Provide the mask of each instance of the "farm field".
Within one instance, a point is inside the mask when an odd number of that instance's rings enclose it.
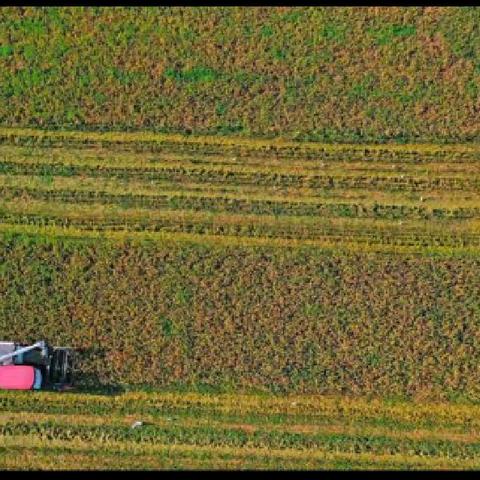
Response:
[[[76,351],[76,390],[61,393],[0,391],[0,469],[480,469],[480,8],[471,7],[74,7],[0,8],[0,339],[29,343],[43,339],[54,345],[70,346]]]
[[[142,386],[203,385],[324,394],[389,395],[436,399],[479,399],[479,302],[480,204],[479,147],[474,145],[414,146],[327,145],[323,144],[155,134],[58,132],[0,128],[0,154],[1,330],[5,336],[33,341],[40,335],[81,350],[79,367],[81,382],[89,386],[124,384]]]
[[[237,394],[164,391],[160,392],[128,392],[112,395],[69,393],[61,394],[0,392],[0,468],[41,469],[313,469],[382,469],[477,470],[480,464],[480,412],[478,406],[458,403],[413,403],[404,401],[304,395],[273,396],[264,394]],[[142,421],[143,425],[132,430],[132,423]]]
[[[143,130],[246,137],[285,138],[325,142],[372,143],[398,142],[423,143],[479,142],[479,121],[480,44],[478,30],[480,11],[474,7],[272,7],[250,8],[235,7],[95,8],[7,8],[0,10],[0,124],[17,127],[62,128],[97,130]]]
[[[0,133],[0,329],[4,337],[30,341],[45,337],[55,344],[72,345],[78,352],[78,393],[0,393],[0,468],[16,469],[479,469],[480,340],[479,315],[480,254],[479,147],[472,145],[336,145],[157,134],[62,132],[1,128]],[[146,424],[132,431],[131,424],[139,418]],[[98,394],[102,391],[128,391],[114,395]]]

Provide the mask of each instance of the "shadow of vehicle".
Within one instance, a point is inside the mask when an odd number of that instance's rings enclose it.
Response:
[[[75,374],[75,381],[72,389],[66,390],[63,393],[77,393],[107,396],[113,396],[121,394],[125,392],[125,387],[119,384],[104,381],[99,373],[90,366],[102,361],[107,362],[106,353],[104,349],[96,347],[75,348],[76,365]]]

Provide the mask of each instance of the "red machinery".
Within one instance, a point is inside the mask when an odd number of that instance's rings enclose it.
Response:
[[[11,342],[0,342],[0,389],[15,390],[30,390],[51,389],[62,390],[71,386],[73,382],[73,349],[62,347],[52,347],[44,341],[40,341],[28,346]]]

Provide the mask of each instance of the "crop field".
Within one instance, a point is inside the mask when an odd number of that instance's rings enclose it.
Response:
[[[76,392],[0,392],[0,469],[192,469],[480,469],[480,59],[479,7],[368,7],[22,8],[0,8],[0,339],[29,343],[45,338],[50,344],[71,346],[77,353]]]
[[[275,396],[260,394],[225,394],[178,392],[128,392],[114,396],[76,393],[63,395],[44,393],[40,394],[0,392],[0,468],[61,469],[343,469],[445,469],[472,470],[480,467],[480,411],[478,406],[455,404],[368,400],[303,395]],[[141,420],[142,426],[132,429],[132,423]]]
[[[203,385],[329,394],[398,395],[450,399],[456,397],[479,399],[479,325],[480,181],[479,146],[362,146],[258,141],[145,134],[57,132],[0,129],[1,252],[0,287],[2,313],[0,327],[5,336],[34,341],[39,335],[80,349],[80,376],[85,385],[125,384],[158,386]]]
[[[3,126],[119,130],[134,129],[201,134],[276,137],[327,142],[467,142],[479,140],[480,12],[479,8],[411,7],[306,7],[90,8],[10,8],[0,10],[0,122]]]
[[[0,329],[4,337],[30,342],[42,337],[54,344],[70,345],[78,351],[77,388],[91,393],[57,394],[0,394],[0,467],[11,469],[146,468],[403,469],[477,469],[480,464],[479,436],[480,360],[479,296],[480,274],[480,147],[474,145],[414,146],[336,145],[157,134],[64,132],[1,128],[0,135]],[[152,387],[164,392],[93,394]],[[138,417],[146,424],[133,431],[129,425]]]

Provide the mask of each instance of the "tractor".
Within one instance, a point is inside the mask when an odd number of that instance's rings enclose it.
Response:
[[[0,389],[9,390],[63,390],[70,389],[73,384],[73,371],[74,353],[71,348],[63,347],[53,347],[43,340],[30,345],[4,341],[0,341]]]

